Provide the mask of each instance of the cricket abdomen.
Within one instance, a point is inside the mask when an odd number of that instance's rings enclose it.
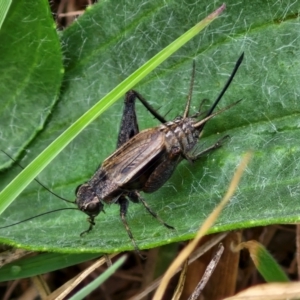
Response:
[[[161,130],[165,132],[165,139],[166,147],[171,154],[175,155],[175,148],[178,147],[178,154],[182,155],[184,159],[196,144],[199,138],[200,130],[194,127],[193,126],[194,120],[191,118],[179,118],[167,123],[160,126]]]
[[[195,122],[191,118],[179,119],[160,125],[157,129],[165,134],[165,147],[166,151],[164,157],[156,167],[151,173],[147,180],[142,188],[143,191],[147,193],[151,193],[159,189],[170,178],[180,161],[185,158],[188,158],[188,154],[190,150],[194,147],[198,140],[199,136],[199,131],[191,125]]]

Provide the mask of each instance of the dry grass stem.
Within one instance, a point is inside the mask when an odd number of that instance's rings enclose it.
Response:
[[[162,299],[164,293],[171,278],[172,278],[176,271],[183,262],[191,253],[196,247],[200,239],[206,234],[209,229],[214,223],[221,212],[227,203],[233,195],[237,187],[243,173],[252,155],[249,151],[244,157],[237,169],[234,175],[227,191],[224,197],[220,203],[215,209],[208,217],[203,224],[196,235],[195,239],[189,244],[185,247],[174,261],[166,272],[162,280],[161,284],[158,288],[153,298],[154,300],[158,300]]]

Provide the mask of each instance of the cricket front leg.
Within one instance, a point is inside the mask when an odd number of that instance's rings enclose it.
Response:
[[[128,211],[129,202],[124,196],[120,196],[118,200],[118,202],[120,206],[120,216],[124,226],[135,250],[139,256],[143,259],[145,259],[145,257],[141,254],[140,250],[137,245],[126,219],[127,209]]]

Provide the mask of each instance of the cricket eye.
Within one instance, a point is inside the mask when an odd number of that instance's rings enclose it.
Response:
[[[94,217],[98,215],[103,209],[103,205],[96,196],[94,198],[80,207],[80,209],[88,215],[92,217]]]

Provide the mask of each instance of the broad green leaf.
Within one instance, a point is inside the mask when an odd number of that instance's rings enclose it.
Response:
[[[196,60],[196,79],[193,97],[193,112],[197,111],[202,98],[215,99],[225,83],[239,55],[244,51],[245,59],[232,84],[219,106],[223,107],[239,99],[244,99],[241,103],[211,120],[205,129],[205,135],[199,143],[199,148],[207,147],[227,133],[232,137],[224,146],[191,165],[187,162],[182,162],[166,185],[155,193],[144,195],[150,206],[169,224],[177,228],[173,232],[165,228],[148,214],[141,205],[130,204],[127,221],[140,248],[149,248],[176,241],[192,238],[199,226],[220,200],[225,192],[241,156],[249,149],[253,150],[254,156],[234,197],[223,213],[212,232],[258,225],[295,222],[300,220],[299,189],[300,151],[299,138],[300,86],[299,59],[300,55],[299,22],[297,18],[300,7],[299,2],[272,3],[257,1],[238,3],[228,0],[226,12],[201,34],[195,38],[135,87],[163,115],[169,112],[167,116],[170,120],[182,113],[189,87],[192,59]],[[61,34],[66,67],[65,80],[60,99],[47,125],[31,144],[27,156],[20,163],[25,166],[73,122],[113,88],[156,53],[220,5],[206,1],[165,2],[157,1],[104,1],[95,6]],[[83,238],[78,235],[87,228],[86,216],[77,210],[52,214],[0,231],[3,241],[16,246],[33,249],[72,253],[89,252],[112,252],[133,249],[120,218],[117,204],[105,207],[106,213],[97,216],[95,229]],[[72,200],[76,186],[90,178],[100,163],[114,151],[122,112],[122,101],[118,102],[88,127],[40,174],[39,179],[58,194]],[[52,209],[71,206],[61,202],[33,182],[20,197],[2,215],[1,222],[3,226]],[[140,129],[152,127],[159,123],[138,103],[137,107]],[[1,185],[5,186],[20,170],[17,166],[1,175]]]
[[[14,1],[10,7],[0,31],[0,51],[1,55],[0,66],[0,93],[1,97],[0,120],[1,127],[0,142],[0,149],[6,151],[16,158],[27,146],[44,126],[46,119],[49,115],[57,99],[62,80],[63,70],[61,49],[54,22],[50,10],[48,2],[45,0],[31,1],[26,0],[22,1]],[[0,167],[11,165],[12,163],[7,157],[0,155]],[[1,7],[3,8],[4,2],[2,2]]]

